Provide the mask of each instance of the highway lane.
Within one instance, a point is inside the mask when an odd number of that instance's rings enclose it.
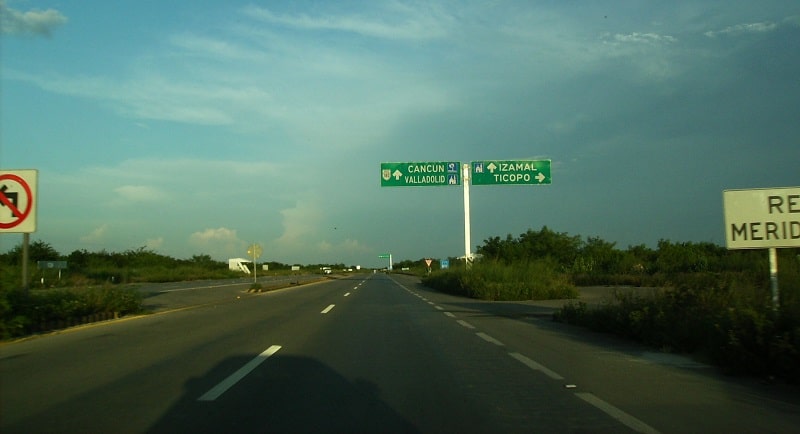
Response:
[[[242,277],[244,278],[178,282],[137,284],[131,285],[145,295],[144,306],[149,311],[154,312],[201,305],[221,301],[225,301],[238,296],[253,284],[255,279],[251,277]],[[257,281],[264,289],[271,289],[309,283],[327,279],[327,277],[316,274],[294,274],[296,275],[258,276]]]
[[[15,432],[635,432],[793,432],[799,424],[797,403],[710,375],[707,369],[660,362],[637,347],[528,315],[541,311],[534,305],[487,303],[444,295],[422,288],[413,277],[377,275],[362,275],[259,295],[230,298],[201,307],[102,325],[0,346],[0,432]]]
[[[551,322],[551,302],[491,302],[467,299],[443,294],[420,285],[413,279],[397,276],[413,293],[473,333],[479,334],[508,351],[509,355],[524,364],[534,362],[534,369],[551,378],[576,395],[601,408],[614,418],[618,416],[640,431],[713,433],[748,432],[796,432],[800,424],[800,388],[748,378],[735,378],[722,375],[714,368],[682,356],[663,353],[611,336]],[[646,422],[647,427],[636,427],[639,422]]]

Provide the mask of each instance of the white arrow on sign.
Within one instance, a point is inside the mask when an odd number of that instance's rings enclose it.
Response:
[[[540,182],[538,183],[542,183],[546,178],[546,176],[541,172],[540,172],[534,177]]]
[[[487,166],[488,170],[492,173],[497,169],[497,166],[492,162]]]
[[[399,180],[401,178],[403,174],[399,170],[395,170],[395,173],[394,171],[393,175],[395,178],[395,180]]]

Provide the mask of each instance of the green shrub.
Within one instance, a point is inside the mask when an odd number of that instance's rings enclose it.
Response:
[[[570,298],[577,298],[577,291],[565,274],[555,271],[556,266],[552,262],[546,261],[539,261],[526,264],[514,265],[507,265],[499,263],[476,263],[469,269],[459,269],[439,271],[423,278],[423,283],[428,286],[448,293],[486,300],[536,300]]]
[[[671,276],[671,285],[653,295],[642,296],[627,292],[618,292],[613,301],[592,309],[581,303],[569,303],[554,314],[554,320],[575,324],[627,337],[662,350],[701,355],[731,373],[781,376],[793,382],[800,383],[800,319],[797,315],[797,283],[789,277],[782,287],[781,308],[777,313],[772,307],[770,290],[764,281],[750,272],[731,273],[679,273]]]
[[[0,291],[0,338],[4,339],[21,336],[41,330],[53,328],[52,324],[63,324],[80,321],[83,317],[103,313],[115,313],[122,315],[141,312],[143,295],[135,289],[105,286],[92,288],[38,290],[27,292],[17,289]]]

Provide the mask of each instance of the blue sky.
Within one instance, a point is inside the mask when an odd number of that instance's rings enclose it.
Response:
[[[660,239],[724,243],[722,193],[725,189],[800,186],[800,6],[788,1],[675,1],[671,2],[585,1],[336,1],[104,1],[2,0],[0,125],[0,169],[39,169],[37,232],[31,235],[65,254],[77,249],[119,251],[143,247],[181,259],[205,253],[217,259],[244,256],[249,242],[264,246],[262,259],[290,263],[385,264],[377,255],[391,251],[395,260],[464,255],[463,189],[459,187],[380,187],[380,162],[552,159],[551,186],[471,186],[471,245],[493,236],[517,235],[544,226],[574,235],[599,237],[623,247],[640,244],[654,245]],[[20,234],[2,234],[0,252],[21,242]]]

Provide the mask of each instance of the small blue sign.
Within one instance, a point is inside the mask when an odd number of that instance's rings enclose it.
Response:
[[[449,267],[449,259],[441,259],[440,261],[440,265],[441,269],[448,269]]]

